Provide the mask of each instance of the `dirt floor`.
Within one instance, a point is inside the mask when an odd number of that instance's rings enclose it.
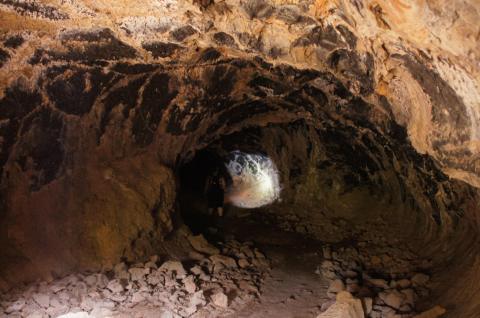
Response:
[[[239,213],[229,214],[218,223],[222,233],[219,235],[228,238],[233,236],[236,240],[253,242],[266,256],[270,262],[271,268],[270,274],[265,280],[259,297],[239,311],[225,317],[280,317],[291,318],[316,317],[320,312],[321,305],[329,300],[326,294],[328,283],[319,275],[315,273],[322,260],[322,254],[318,243],[310,242],[307,246],[305,238],[294,233],[284,232],[277,229],[259,224],[257,219],[251,217],[247,211],[241,218]]]
[[[269,274],[260,287],[260,296],[234,313],[223,317],[316,317],[323,312],[328,317],[339,317],[340,312],[332,313],[325,312],[335,303],[336,295],[343,291],[354,295],[352,301],[358,303],[359,317],[405,317],[413,317],[436,304],[425,305],[424,300],[428,299],[430,293],[431,277],[429,260],[420,258],[400,243],[392,245],[380,234],[368,230],[366,237],[361,241],[346,242],[333,245],[311,239],[292,232],[287,232],[272,226],[265,216],[253,210],[227,209],[226,216],[212,221],[217,232],[211,236],[212,228],[204,233],[211,243],[232,240],[243,242],[250,242],[264,253],[270,263],[271,268]],[[445,312],[444,308],[438,307],[431,309],[438,313]],[[333,306],[330,311],[339,310]]]
[[[422,312],[418,302],[428,297],[431,277],[428,260],[421,259],[399,243],[394,246],[382,243],[386,239],[371,231],[372,238],[332,245],[276,228],[265,215],[254,210],[229,209],[224,217],[214,218],[191,208],[190,215],[182,215],[187,226],[182,226],[165,243],[166,249],[162,256],[154,255],[147,262],[117,264],[111,269],[95,273],[77,273],[51,281],[34,283],[0,296],[0,317],[68,317],[73,314],[80,318],[117,317],[203,318],[216,317],[289,318],[344,317],[341,310],[356,311],[356,315],[346,314],[352,318],[368,316],[372,318],[413,317]],[[432,309],[441,314],[446,310],[437,306]],[[341,305],[348,298],[348,307]]]

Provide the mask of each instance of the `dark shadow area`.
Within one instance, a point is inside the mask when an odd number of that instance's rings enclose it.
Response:
[[[197,152],[193,159],[181,166],[179,170],[180,183],[179,202],[182,218],[187,226],[191,229],[194,234],[205,233],[207,229],[215,224],[215,220],[213,216],[208,215],[208,204],[206,196],[206,184],[207,178],[218,168],[223,175],[228,176],[224,163],[224,158],[212,149],[205,149]]]

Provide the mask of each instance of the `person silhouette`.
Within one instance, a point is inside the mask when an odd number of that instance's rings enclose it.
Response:
[[[207,178],[205,190],[207,198],[208,204],[208,214],[211,215],[222,217],[224,213],[224,208],[223,210],[224,202],[224,197],[225,193],[226,183],[225,177],[221,174],[219,169],[215,169],[211,175]]]

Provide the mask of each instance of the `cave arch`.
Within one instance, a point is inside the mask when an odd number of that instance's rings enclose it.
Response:
[[[407,130],[397,123],[387,101],[366,87],[354,93],[333,72],[298,68],[285,64],[272,64],[257,56],[250,58],[229,58],[213,47],[197,53],[184,65],[106,63],[102,66],[85,63],[73,66],[61,61],[48,66],[34,89],[21,82],[14,83],[0,102],[8,120],[5,146],[10,153],[3,157],[2,192],[5,198],[2,239],[8,259],[15,259],[1,268],[7,284],[51,274],[58,276],[80,269],[96,269],[112,265],[120,259],[134,260],[143,259],[163,244],[166,237],[178,230],[181,201],[189,200],[175,194],[194,169],[198,170],[191,188],[198,192],[209,169],[220,166],[223,158],[231,151],[238,149],[266,154],[277,164],[283,188],[282,201],[260,209],[282,230],[296,232],[309,239],[331,242],[359,241],[375,243],[377,232],[396,244],[403,244],[430,261],[428,269],[437,274],[439,286],[451,281],[448,277],[450,270],[460,271],[472,264],[477,246],[478,219],[477,212],[478,192],[473,187],[448,177],[434,158],[417,152],[408,138]],[[44,221],[62,229],[63,240],[58,240],[57,233],[35,226]],[[19,95],[25,111],[11,112]],[[34,264],[44,264],[29,273],[16,271],[17,266],[28,269]],[[439,287],[431,297],[449,298]],[[70,109],[72,98],[77,98],[82,107]],[[465,263],[457,266],[452,260],[465,255]],[[334,64],[339,64],[342,58],[356,60],[348,55],[338,55]],[[475,298],[474,287],[465,301]],[[34,208],[44,213],[29,213]],[[195,168],[196,160],[203,169]]]

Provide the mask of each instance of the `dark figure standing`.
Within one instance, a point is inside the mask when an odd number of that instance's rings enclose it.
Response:
[[[207,178],[206,187],[206,192],[208,204],[208,211],[209,215],[217,215],[221,218],[223,216],[224,194],[226,186],[226,180],[221,174],[219,170],[215,170],[212,175]]]

